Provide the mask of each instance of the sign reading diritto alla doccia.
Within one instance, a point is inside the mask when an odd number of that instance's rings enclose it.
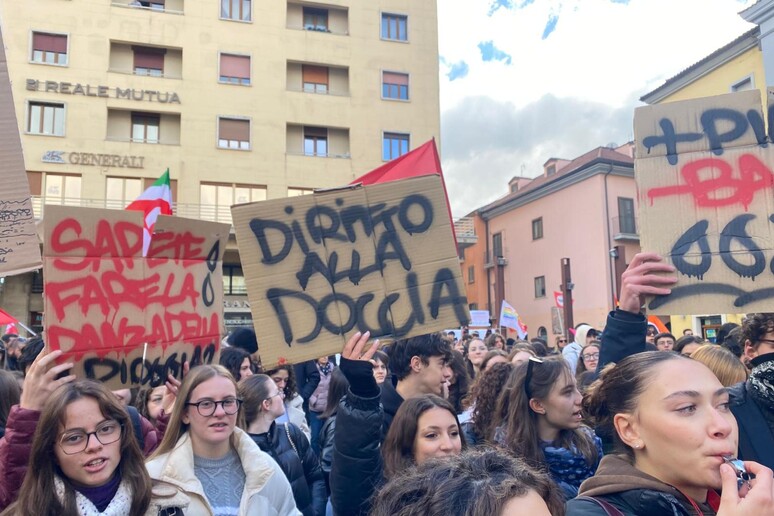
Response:
[[[175,104],[181,103],[179,96],[176,92],[163,92],[156,90],[150,90],[130,88],[110,87],[102,85],[95,85],[76,83],[31,79],[26,79],[26,89],[30,91],[38,91],[61,94],[80,95],[91,97],[113,98],[140,101],[146,101]]]

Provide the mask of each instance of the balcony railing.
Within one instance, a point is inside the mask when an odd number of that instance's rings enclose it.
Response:
[[[108,209],[123,209],[132,201],[121,201],[100,199],[71,198],[36,196],[32,196],[33,211],[36,219],[41,219],[44,214],[44,205],[51,204],[79,207],[86,207]],[[230,206],[223,206],[202,204],[177,203],[173,205],[173,214],[181,217],[227,223],[232,224]]]

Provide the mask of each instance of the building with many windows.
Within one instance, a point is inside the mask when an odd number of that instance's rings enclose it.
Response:
[[[26,165],[37,218],[44,216],[44,204],[123,208],[169,167],[176,215],[230,223],[230,205],[309,193],[316,188],[339,186],[435,137],[440,131],[436,1],[376,0],[358,3],[350,0],[258,2],[247,0],[39,0],[35,2],[0,1],[0,17]],[[0,296],[0,306],[39,328],[43,309],[41,272],[5,279]],[[238,252],[233,237],[224,261],[227,325],[250,319]]]

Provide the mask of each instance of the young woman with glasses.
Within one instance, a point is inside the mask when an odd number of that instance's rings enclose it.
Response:
[[[296,505],[305,516],[323,516],[325,512],[327,494],[323,472],[317,458],[305,436],[297,426],[291,423],[277,423],[276,419],[285,412],[284,391],[267,375],[259,374],[242,380],[239,384],[238,391],[243,403],[245,418],[244,424],[240,425],[263,451],[269,454],[281,467],[291,486]]]
[[[237,387],[231,375],[224,367],[217,365],[203,365],[191,370],[182,383],[164,438],[156,451],[149,459],[147,467],[152,478],[173,484],[192,499],[186,514],[201,515],[227,514],[240,516],[250,514],[298,515],[289,483],[277,464],[257,447],[248,434],[236,427],[241,401],[237,396]]]
[[[495,411],[495,441],[511,450],[531,466],[548,470],[552,478],[561,488],[566,500],[575,497],[582,481],[593,475],[602,456],[601,442],[592,430],[582,424],[581,395],[577,388],[575,378],[565,360],[560,357],[540,359],[532,357],[525,363],[518,365],[511,374],[506,384]]]
[[[81,381],[73,383],[66,383],[54,391],[43,408],[31,445],[29,465],[16,503],[7,508],[3,515],[146,515],[182,515],[188,504],[188,498],[169,486],[154,486],[143,464],[143,456],[133,432],[130,417],[115,396],[104,385],[91,381]]]
[[[596,378],[596,370],[599,363],[601,344],[599,340],[593,340],[582,349],[579,357],[578,366],[576,372],[576,376],[578,387],[581,392],[585,392],[588,387]]]

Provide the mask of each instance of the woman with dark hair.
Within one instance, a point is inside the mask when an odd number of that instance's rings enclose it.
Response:
[[[492,349],[485,355],[484,359],[481,364],[481,372],[485,372],[489,368],[498,363],[509,363],[509,354],[502,350],[498,349]]]
[[[702,345],[704,344],[704,340],[700,337],[692,335],[685,335],[679,338],[675,344],[673,351],[688,357]]]
[[[346,395],[349,383],[345,375],[337,367],[331,374],[331,381],[329,386],[328,399],[328,404],[325,411],[319,416],[323,423],[320,433],[320,443],[321,447],[320,462],[324,475],[328,492],[330,493],[330,486],[329,479],[333,457],[333,445],[336,423],[336,416],[339,404],[342,398]]]
[[[237,382],[244,378],[251,376],[255,373],[249,353],[242,348],[234,347],[223,347],[221,351],[219,363],[229,371]]]
[[[146,465],[151,478],[170,483],[190,498],[190,506],[185,515],[204,515],[225,514],[243,516],[258,514],[282,515],[298,515],[289,482],[276,462],[258,448],[247,433],[237,427],[241,402],[237,395],[237,387],[230,373],[221,365],[201,365],[191,370],[183,381],[163,440]]]
[[[160,385],[156,387],[145,387],[139,390],[135,404],[137,411],[150,422],[155,425],[162,410],[162,404],[168,388],[164,385]]]
[[[18,382],[14,374],[9,371],[4,370],[0,370],[0,437],[4,436],[6,423],[12,406],[18,404],[20,400],[21,392]]]
[[[505,351],[506,346],[504,338],[498,333],[492,333],[485,339],[485,343],[488,349],[491,350],[497,349],[498,350]]]
[[[376,497],[371,516],[457,515],[466,516],[503,516],[507,515],[564,516],[564,503],[548,475],[530,467],[522,461],[497,450],[487,449],[466,452],[457,456],[429,460],[396,476],[382,488]]]
[[[583,347],[579,356],[578,365],[576,371],[576,377],[579,390],[583,393],[596,378],[596,371],[599,361],[601,346],[601,342],[593,339],[590,343]]]
[[[480,374],[482,363],[488,351],[486,344],[481,339],[473,338],[468,345],[467,350],[468,369],[470,373],[471,378],[475,379]]]
[[[518,365],[511,374],[499,400],[495,414],[495,441],[509,449],[533,467],[547,469],[556,483],[560,485],[566,500],[576,496],[581,482],[593,475],[602,456],[602,443],[592,430],[582,424],[581,395],[577,388],[575,379],[566,361],[559,357],[542,359],[532,358],[526,363]]]
[[[383,351],[377,350],[374,354],[372,361],[374,377],[377,383],[378,384],[382,384],[388,376],[389,372],[389,356]]]
[[[316,456],[301,430],[292,423],[277,424],[276,420],[285,410],[282,391],[267,375],[259,374],[244,379],[239,383],[238,392],[243,403],[245,419],[239,426],[247,431],[254,442],[280,465],[291,486],[297,508],[306,516],[324,516],[327,497],[323,474]]]
[[[3,515],[133,515],[182,514],[182,509],[187,508],[188,498],[171,487],[154,489],[143,463],[143,456],[132,431],[132,423],[127,413],[116,397],[100,383],[87,380],[64,384],[53,393],[44,406],[31,445],[29,465],[16,503],[8,508]]]
[[[448,399],[457,414],[463,412],[462,401],[468,394],[470,381],[462,354],[452,350],[452,359],[449,365],[452,371],[452,376],[449,381],[448,395]]]
[[[678,354],[655,351],[632,355],[605,369],[584,398],[584,407],[597,427],[612,435],[616,452],[604,457],[595,475],[582,484],[578,498],[567,503],[567,515],[572,516],[601,516],[612,514],[606,504],[628,515],[637,516],[669,514],[678,516],[707,515],[774,515],[774,488],[771,470],[753,462],[744,462],[745,469],[757,477],[754,481],[738,480],[731,462],[736,458],[738,443],[737,424],[729,408],[729,394],[711,371],[701,363]],[[722,488],[720,498],[716,491]]]
[[[472,388],[469,396],[465,401],[468,407],[459,418],[461,426],[466,442],[470,446],[483,444],[492,440],[494,430],[492,426],[498,399],[507,380],[514,367],[511,363],[495,364],[489,369],[484,372]]]
[[[466,446],[455,411],[449,402],[437,396],[429,394],[409,399],[403,402],[397,412],[381,448],[383,459],[385,477],[390,478],[415,464],[421,464],[428,459],[458,455]]]
[[[267,370],[265,374],[273,380],[283,392],[284,397],[285,413],[277,419],[277,423],[285,423],[289,422],[294,424],[300,428],[310,443],[311,441],[311,431],[307,421],[305,413],[302,407],[304,401],[301,395],[297,391],[297,387],[295,373],[293,365],[286,364]]]

